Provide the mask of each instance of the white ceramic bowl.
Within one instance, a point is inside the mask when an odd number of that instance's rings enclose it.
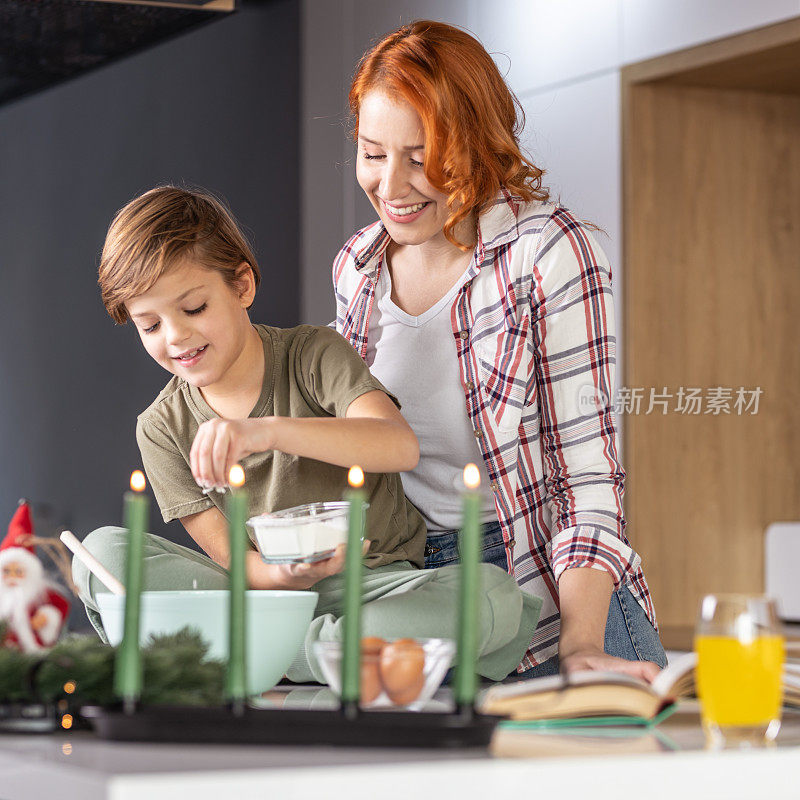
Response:
[[[346,543],[348,532],[348,514],[349,504],[345,502],[324,502],[307,504],[276,512],[263,514],[249,519],[247,524],[252,528],[260,552],[265,561],[272,563],[282,563],[319,560],[330,556],[338,545]]]
[[[315,610],[318,598],[316,592],[300,591],[247,590],[247,669],[248,691],[253,695],[269,690],[281,679],[297,654]],[[187,626],[196,629],[209,645],[209,657],[227,660],[228,646],[228,592],[224,590],[185,590],[181,591],[144,591],[141,596],[140,641],[143,645],[151,634],[172,634]],[[125,597],[101,592],[96,598],[105,631],[111,644],[116,646],[122,640]]]

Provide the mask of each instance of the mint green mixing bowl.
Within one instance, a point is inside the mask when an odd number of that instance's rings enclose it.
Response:
[[[271,689],[283,676],[297,654],[315,610],[318,598],[314,591],[247,590],[247,676],[249,693],[258,694]],[[172,634],[187,626],[196,629],[209,645],[209,657],[227,660],[228,646],[228,592],[224,590],[183,590],[179,591],[144,591],[141,596],[140,641],[143,645],[152,634]],[[96,598],[104,628],[110,643],[115,646],[122,641],[125,597],[101,592]]]

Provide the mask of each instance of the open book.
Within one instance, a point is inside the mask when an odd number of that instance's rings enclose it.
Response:
[[[695,695],[694,669],[697,661],[695,653],[688,653],[674,659],[651,683],[619,673],[585,671],[570,675],[531,679],[492,687],[483,698],[480,709],[485,713],[505,715],[514,720],[548,720],[604,717],[636,724],[647,724],[659,721],[676,699]],[[784,674],[784,704],[800,707],[800,674],[788,666]]]

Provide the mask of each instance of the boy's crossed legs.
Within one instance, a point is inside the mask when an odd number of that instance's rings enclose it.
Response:
[[[416,569],[407,562],[399,562],[374,569],[364,569],[362,624],[363,635],[387,638],[455,638],[458,618],[458,565],[427,570]],[[481,563],[482,588],[479,605],[478,673],[492,680],[501,680],[516,667],[530,644],[542,604],[541,599],[522,592],[510,576],[496,566]],[[205,555],[151,534],[146,534],[144,545],[144,590],[227,589],[229,582],[227,571]],[[341,640],[344,576],[339,574],[323,579],[312,588],[320,596],[316,611],[298,655],[286,674],[294,682],[325,681],[312,647],[314,641]],[[127,530],[115,527],[103,527],[89,534],[83,544],[119,579],[124,580],[124,568],[127,551]],[[73,577],[90,620],[103,640],[107,641],[94,596],[106,590],[81,562],[73,559]]]

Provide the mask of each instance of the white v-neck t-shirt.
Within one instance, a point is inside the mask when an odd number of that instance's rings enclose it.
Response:
[[[463,468],[470,461],[479,466],[485,496],[481,522],[497,522],[497,514],[484,462],[468,417],[450,316],[451,309],[457,293],[467,279],[467,270],[441,300],[419,316],[411,316],[398,307],[391,299],[392,286],[388,266],[384,264],[377,283],[373,308],[370,316],[366,362],[372,373],[401,403],[403,415],[417,436],[420,444],[420,461],[414,470],[400,474],[407,498],[420,510],[430,532],[459,529],[461,522],[461,496],[463,492]]]

